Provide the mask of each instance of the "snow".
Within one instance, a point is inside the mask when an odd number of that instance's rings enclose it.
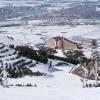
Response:
[[[45,76],[37,77],[31,77],[27,76],[23,78],[15,79],[9,79],[9,84],[25,84],[30,83],[34,85],[35,84],[37,84],[37,87],[14,87],[6,88],[0,87],[0,100],[8,100],[9,97],[10,99],[11,100],[34,100],[32,99],[37,100],[69,100],[98,100],[100,99],[99,96],[100,93],[99,88],[82,88],[82,83],[80,82],[80,78],[77,76],[70,74],[69,71],[71,68],[67,66],[63,66],[65,67],[55,67],[60,70],[53,73],[48,73],[52,75],[52,77],[49,77],[49,78]]]
[[[55,50],[58,52],[53,55],[60,57],[65,57],[65,58],[67,57],[63,54],[62,50]]]
[[[86,57],[90,59],[91,57],[91,55],[93,51],[90,49],[83,49],[83,53]]]
[[[47,73],[48,71],[48,65],[47,65],[40,63],[38,64],[32,68],[30,69],[34,72],[38,72],[38,71],[43,73]]]
[[[100,7],[96,7],[96,11],[100,11]]]
[[[100,39],[100,31],[99,26],[92,31],[86,33],[82,35],[80,36],[84,38],[95,39]]]
[[[10,27],[6,27],[0,28],[0,33],[1,31],[0,38],[1,36],[0,42],[4,42],[6,44],[22,45],[29,45],[33,46],[39,44],[44,44],[45,40],[43,40],[43,38],[46,39],[51,38],[57,36],[64,36],[65,38],[70,39],[74,36],[76,36],[86,38],[98,38],[100,37],[100,33],[98,32],[100,32],[99,27],[98,25],[81,25],[75,26],[73,27],[68,25],[64,26],[37,26],[28,25],[24,26],[20,26]],[[11,39],[7,38],[7,36],[12,37],[14,38],[14,42],[13,39],[11,42]]]
[[[0,0],[0,7],[7,6],[32,6],[32,7],[45,3],[43,1],[31,0]]]
[[[60,35],[61,34],[62,35],[63,34],[69,37],[79,35],[83,35],[84,34],[92,31],[96,29],[95,28],[98,26],[90,25],[81,25],[73,27],[68,25],[64,26],[35,26],[30,25],[26,26],[22,26],[10,27],[6,27],[0,28],[1,31],[6,31],[6,33],[18,33],[16,34],[20,33],[24,33],[25,35],[25,33],[30,34],[37,34],[42,33],[43,34],[44,32],[44,35],[52,36],[55,35]],[[62,33],[64,32],[68,32],[66,34]],[[32,33],[31,31],[32,28]]]
[[[74,75],[70,73],[69,72],[72,67],[73,66],[60,66],[58,67],[54,66],[54,68],[53,69],[49,71],[48,69],[48,65],[45,65],[40,63],[31,69],[35,72],[38,71],[49,74],[47,76],[33,77],[26,76],[22,78],[14,79],[9,79],[9,84],[25,84],[30,83],[34,85],[35,84],[37,84],[37,87],[22,87],[12,86],[9,88],[2,88],[4,87],[0,86],[0,100],[24,100],[90,100],[100,100],[100,95],[99,97],[100,91],[100,89],[98,88],[82,88],[82,84],[80,80],[80,77]],[[8,27],[6,27],[0,28],[0,33],[1,31],[0,38],[0,42],[6,44],[6,45],[10,44],[19,45],[29,45],[33,46],[40,43],[44,43],[43,39],[40,39],[43,37],[48,38],[59,35],[59,36],[63,36],[67,38],[70,38],[74,36],[81,36],[87,38],[91,37],[94,38],[98,38],[100,34],[98,29],[99,27],[98,26],[90,25],[82,25],[71,27],[73,26],[37,26],[25,25],[27,26]],[[88,57],[92,56],[91,55],[91,50],[85,49],[87,50],[83,50],[85,55]],[[64,56],[61,51],[62,50],[56,50],[59,52],[54,55],[59,56],[64,57]],[[9,54],[7,53],[11,53],[11,54],[15,51],[11,50],[9,50],[11,51],[4,54],[7,55]],[[26,60],[26,59],[22,57],[21,58],[14,60],[17,61],[21,59],[25,59],[27,62],[29,59]],[[60,61],[53,60],[53,65]],[[13,40],[12,40],[6,36],[12,37],[15,39]],[[14,57],[16,57],[16,55],[11,56]],[[2,50],[6,49],[6,47],[3,49]],[[9,56],[7,59],[10,59]],[[4,58],[5,60],[6,58],[6,57]],[[12,61],[11,61],[12,63],[14,62]],[[95,36],[94,34],[95,31]]]
[[[30,34],[26,34],[22,33],[24,34],[0,34],[0,43],[4,43],[6,45],[14,44],[15,46],[18,45],[28,45],[33,46],[39,44],[43,44],[44,42],[39,36],[32,34],[34,35]],[[7,36],[9,36],[13,38],[14,40],[8,38]]]

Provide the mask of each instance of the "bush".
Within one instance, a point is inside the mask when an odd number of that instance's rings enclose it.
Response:
[[[37,84],[34,84],[34,87],[37,87]]]
[[[83,51],[77,50],[69,50],[71,51],[67,51],[65,54],[67,58],[72,59],[78,59],[78,57],[84,56]]]
[[[24,85],[20,84],[16,84],[15,86],[22,87]]]
[[[30,83],[26,84],[26,87],[32,87],[34,86]]]
[[[90,82],[89,87],[92,87],[92,84]]]
[[[47,51],[48,55],[52,55],[58,52],[54,49],[50,48],[45,48]]]
[[[88,84],[86,84],[86,87],[88,87]]]
[[[14,49],[14,45],[9,45],[9,49],[10,48]]]
[[[37,72],[33,72],[33,76],[42,76],[47,74],[43,73],[42,73],[38,71]]]
[[[95,87],[95,84],[93,84],[93,87]]]

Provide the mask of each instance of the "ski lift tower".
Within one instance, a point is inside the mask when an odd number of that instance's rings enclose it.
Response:
[[[100,51],[96,51],[96,48],[95,50],[92,54],[91,57],[94,62],[95,60],[95,84],[97,87],[98,83],[98,74],[99,66],[98,62],[100,61]]]

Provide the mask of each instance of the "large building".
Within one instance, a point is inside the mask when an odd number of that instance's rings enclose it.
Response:
[[[49,48],[58,49],[76,49],[78,45],[78,43],[74,42],[63,37],[57,36],[55,37],[53,37],[47,40],[46,39],[45,46],[45,47]]]

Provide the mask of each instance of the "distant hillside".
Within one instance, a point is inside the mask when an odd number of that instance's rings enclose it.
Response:
[[[19,17],[27,17],[25,16],[29,17],[30,16],[34,18],[32,19],[39,19],[39,18],[41,19],[59,17],[65,18],[65,17],[69,19],[70,17],[70,19],[77,18],[96,18],[100,17],[100,13],[98,12],[96,12],[96,7],[100,5],[100,2],[88,2],[88,3],[75,1],[71,0],[73,1],[57,0],[53,1],[55,0],[25,0],[27,1],[23,0],[19,1],[13,0],[14,1],[9,0],[3,1],[5,0],[2,0],[0,5],[1,5],[0,12],[0,19],[5,19]],[[3,5],[5,6],[2,6]]]

